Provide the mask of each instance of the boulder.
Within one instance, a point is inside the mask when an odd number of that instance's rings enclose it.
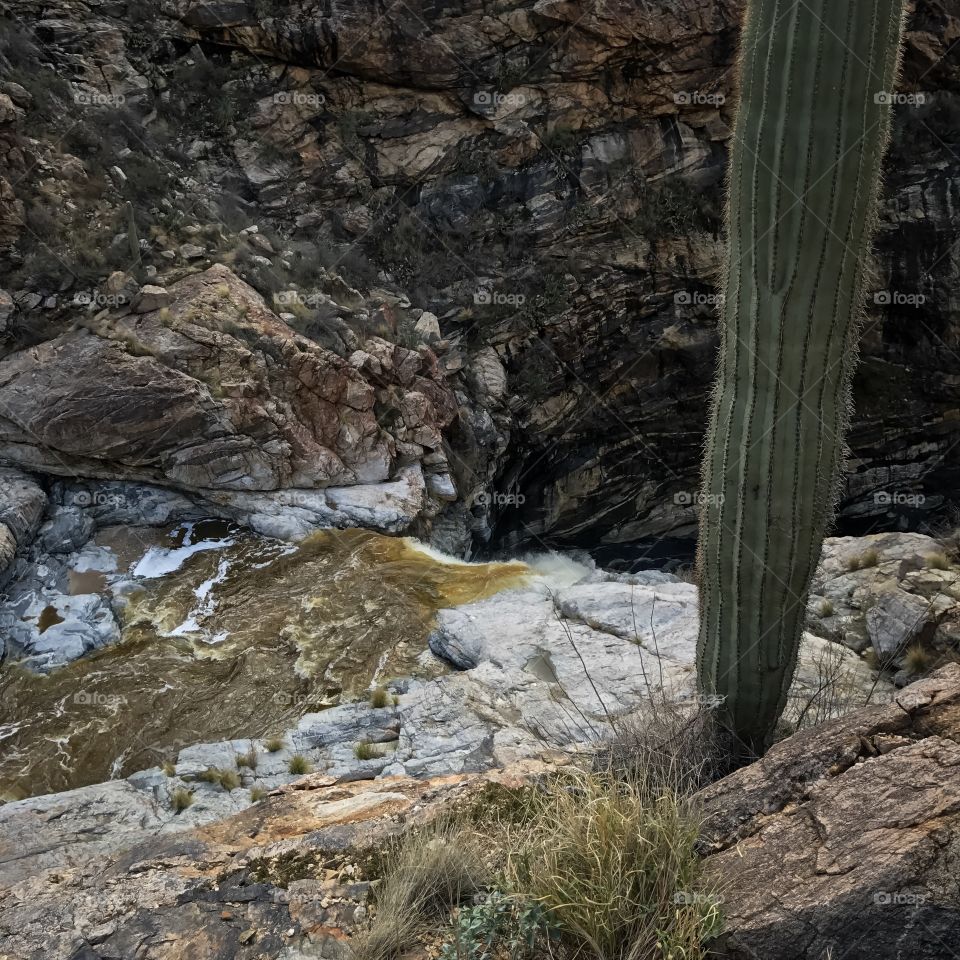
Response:
[[[703,840],[709,872],[719,885],[725,928],[711,955],[732,960],[818,960],[829,955],[857,960],[899,960],[904,957],[938,960],[948,955],[960,928],[960,895],[955,878],[960,846],[960,667],[952,665],[900,692],[891,704],[868,708],[798,734],[772,748],[762,760],[705,789],[698,797],[706,817]]]
[[[925,599],[895,587],[877,593],[865,616],[866,629],[874,649],[881,658],[888,661],[903,655],[909,644],[924,632],[931,620],[931,603]]]

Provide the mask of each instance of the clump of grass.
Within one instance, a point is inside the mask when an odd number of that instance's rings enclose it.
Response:
[[[834,615],[835,610],[833,602],[828,599],[823,599],[818,606],[818,614],[820,618],[825,619]]]
[[[249,790],[251,802],[255,803],[258,802],[266,797],[269,793],[268,789],[260,785],[255,785]]]
[[[944,570],[948,570],[950,566],[949,560],[944,552],[931,552],[925,556],[925,561],[927,569]]]
[[[862,655],[864,660],[870,669],[880,671],[882,667],[881,659],[875,648],[871,646],[866,649]]]
[[[871,568],[877,566],[879,559],[879,554],[876,549],[870,548],[858,555],[850,558],[848,564],[848,568],[851,572],[859,570]]]
[[[586,774],[577,772],[546,785],[536,800],[537,815],[520,826],[506,826],[506,876],[507,891],[522,902],[540,904],[565,955],[594,957],[598,960],[629,960],[652,957],[682,957],[689,960],[705,957],[704,941],[720,931],[719,896],[705,879],[695,847],[701,823],[689,802],[668,790],[654,791],[643,781],[626,781],[607,774]]]
[[[371,924],[353,939],[354,960],[394,960],[408,950],[432,924],[436,925],[446,919],[452,909],[480,890],[488,880],[480,838],[466,828],[447,821],[424,830],[409,833],[387,853],[383,881],[376,896],[376,913]]]
[[[387,707],[390,702],[390,694],[383,686],[378,686],[371,691],[369,699],[369,703],[372,708],[378,709]]]
[[[928,650],[919,644],[914,644],[907,649],[904,655],[903,662],[903,668],[911,674],[923,674],[929,670],[933,662],[933,658]]]
[[[198,779],[208,783],[217,784],[227,791],[239,788],[241,781],[238,771],[212,767],[206,769],[199,775]]]
[[[296,754],[289,760],[288,769],[291,774],[300,775],[308,773],[311,769],[309,761],[302,754]]]
[[[167,760],[163,762],[161,769],[167,777],[171,777],[175,775],[175,765],[171,760]]]
[[[279,752],[285,745],[282,737],[270,737],[263,741],[266,750],[271,753]]]
[[[241,785],[241,779],[239,773],[233,770],[221,770],[219,780],[220,786],[227,791],[231,791],[237,788]]]
[[[361,741],[354,746],[354,755],[358,760],[365,761],[382,758],[383,754],[381,749],[368,741]]]
[[[191,805],[193,801],[193,793],[185,788],[181,787],[174,790],[171,797],[171,805],[176,814],[180,813]]]
[[[245,768],[252,770],[256,770],[258,765],[258,755],[255,748],[252,744],[246,752],[236,756],[236,764],[238,769]]]
[[[399,706],[400,702],[400,697],[395,693],[392,697],[392,705],[395,707]]]

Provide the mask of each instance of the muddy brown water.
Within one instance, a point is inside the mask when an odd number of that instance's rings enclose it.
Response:
[[[118,777],[173,759],[180,748],[194,743],[271,735],[295,724],[301,715],[365,693],[371,683],[413,673],[438,609],[477,600],[523,581],[529,569],[522,563],[463,564],[444,561],[407,541],[357,530],[319,532],[295,547],[243,534],[232,535],[230,545],[193,554],[175,572],[142,581],[123,612],[123,641],[42,677],[12,664],[0,669],[0,797],[5,800],[69,789]],[[125,571],[149,541],[121,542],[125,535],[114,531],[112,544]],[[103,586],[100,578],[79,574],[72,587]]]

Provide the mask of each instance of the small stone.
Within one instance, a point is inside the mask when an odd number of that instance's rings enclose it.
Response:
[[[428,342],[438,341],[441,337],[441,333],[437,316],[429,312],[424,312],[414,325],[414,330],[421,335],[422,339]]]
[[[181,256],[187,260],[197,259],[204,256],[205,252],[204,248],[196,244],[190,243],[184,243],[178,248]]]
[[[134,309],[138,313],[145,313],[160,309],[169,305],[172,301],[172,296],[165,288],[155,285],[147,284],[142,287]]]

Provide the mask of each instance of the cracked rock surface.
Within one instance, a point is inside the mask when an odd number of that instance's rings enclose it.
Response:
[[[774,747],[761,761],[740,770],[700,794],[708,815],[704,841],[711,873],[721,881],[726,930],[718,946],[721,956],[738,959],[791,960],[831,956],[855,958],[947,958],[955,948],[960,923],[960,667],[954,664],[900,692],[892,703],[863,710],[796,735]]]

